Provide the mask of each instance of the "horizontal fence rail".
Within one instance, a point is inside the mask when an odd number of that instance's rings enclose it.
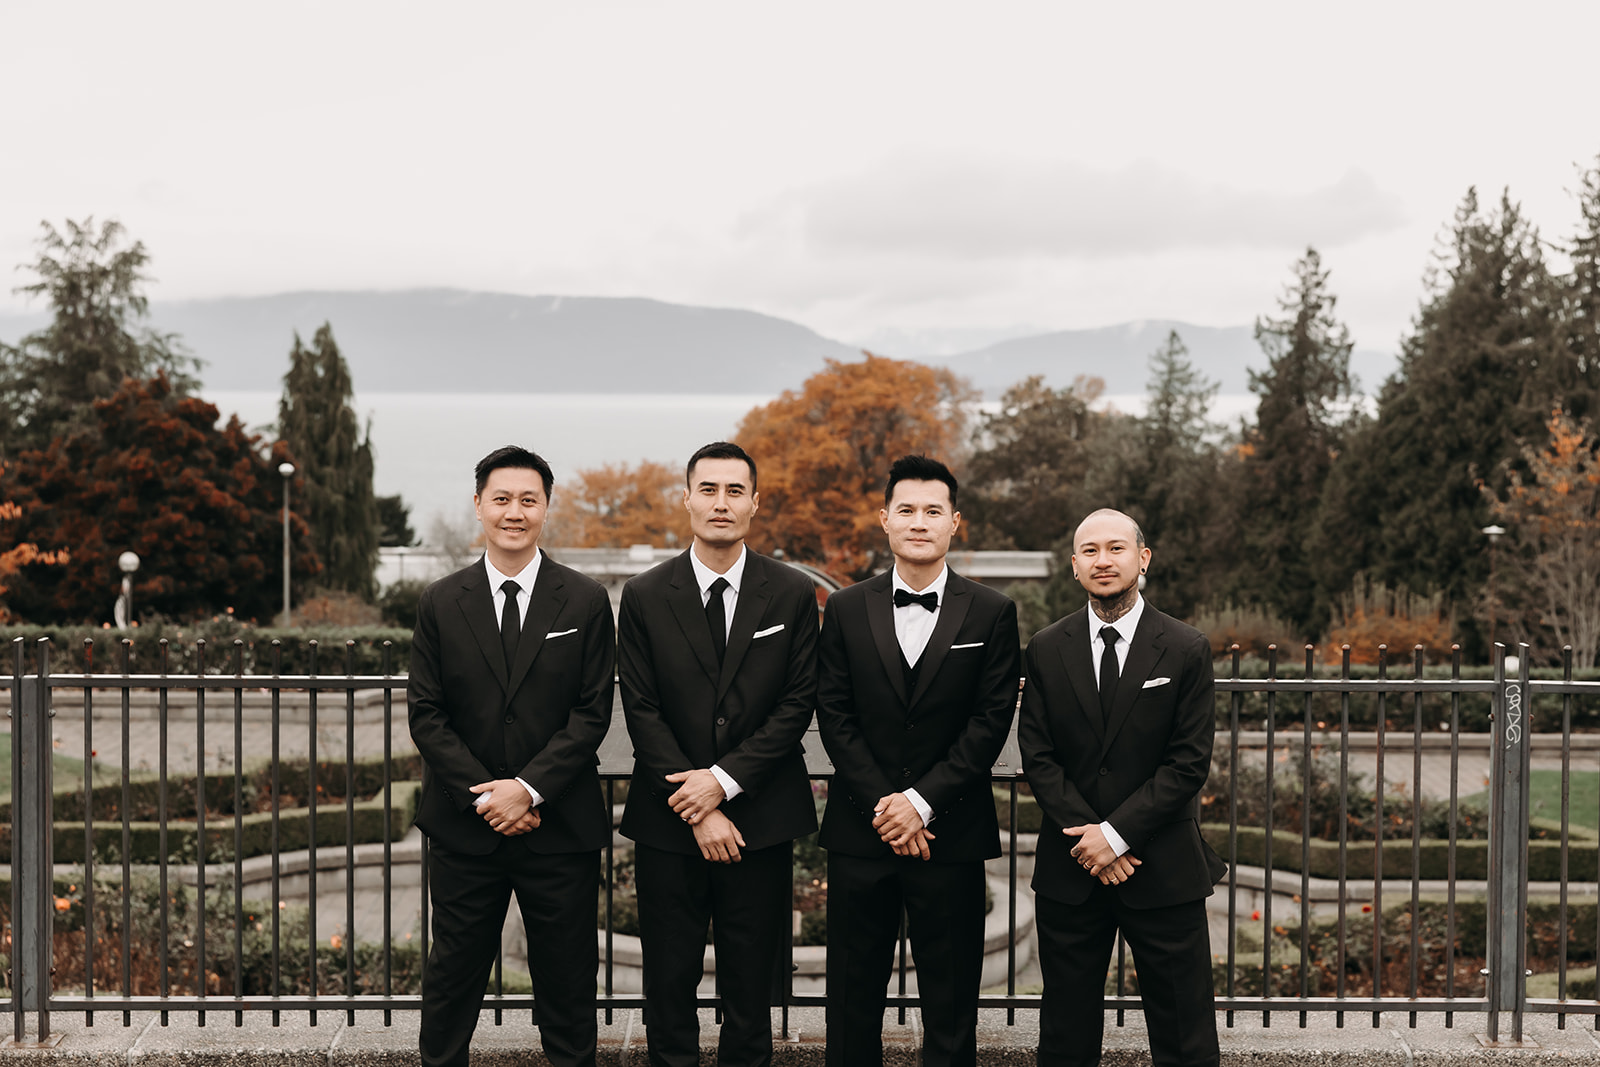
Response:
[[[16,640],[9,656],[10,795],[0,799],[11,903],[0,933],[16,1044],[24,1044],[30,1013],[44,1042],[51,1012],[114,1013],[128,1026],[135,1011],[226,1015],[241,1026],[246,1012],[343,1013],[417,1011],[429,947],[428,841],[409,829],[422,766],[407,732],[403,677],[386,645],[380,674],[356,674],[354,645],[295,656],[307,674],[281,674],[285,650],[272,641],[269,674],[245,674],[242,644],[176,650],[188,673],[170,673],[166,641],[154,663],[134,663],[126,641],[114,670],[94,669],[91,645],[66,672],[67,650]],[[1201,802],[1202,833],[1230,865],[1210,904],[1218,1011],[1295,1018],[1393,1013],[1484,1016],[1495,1040],[1505,1012],[1518,1042],[1526,1012],[1600,1018],[1594,971],[1600,935],[1596,890],[1600,842],[1600,735],[1574,731],[1600,713],[1600,682],[1573,681],[1570,652],[1562,679],[1530,679],[1525,645],[1510,675],[1500,647],[1494,679],[1463,679],[1458,649],[1446,677],[1427,677],[1421,648],[1404,664],[1379,649],[1376,678],[1353,678],[1348,647],[1335,676],[1321,677],[1310,647],[1288,678],[1272,648],[1264,677],[1242,677],[1239,651],[1218,668],[1215,764]],[[992,773],[1005,854],[989,868],[995,889],[991,918],[1006,976],[981,997],[981,1006],[1015,1013],[1040,1007],[1038,984],[1018,979],[1030,944],[1032,844],[1041,825],[1013,736]],[[613,836],[596,902],[602,964],[596,1007],[606,1014],[644,1004],[626,976],[635,965],[630,843]],[[808,948],[826,891],[826,868],[812,838],[796,843],[796,922],[775,1005],[822,1006],[827,998]],[[495,1015],[538,1009],[512,952],[497,959],[485,1004]],[[601,749],[601,779],[614,812],[625,797],[633,760],[620,718]],[[1140,1010],[1136,961],[1119,941],[1107,982],[1107,1010]],[[902,1015],[919,1004],[903,929],[890,1003]],[[813,733],[806,755],[820,809],[832,770]],[[1467,701],[1489,701],[1483,732],[1463,729]]]

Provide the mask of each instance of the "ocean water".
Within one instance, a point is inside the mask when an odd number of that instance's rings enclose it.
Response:
[[[505,444],[520,444],[546,457],[555,472],[558,504],[561,484],[579,470],[609,463],[635,463],[642,459],[681,463],[701,445],[731,436],[746,412],[772,399],[763,396],[414,393],[368,393],[357,395],[354,406],[360,417],[370,419],[375,458],[374,486],[380,495],[401,494],[411,508],[412,526],[424,535],[436,515],[455,523],[472,519],[473,465],[487,453]],[[250,426],[258,429],[276,421],[279,395],[274,392],[206,392],[205,398],[218,406],[224,420],[235,411]]]
[[[702,444],[731,436],[744,415],[772,397],[740,395],[581,394],[369,393],[357,395],[354,406],[361,418],[369,419],[375,454],[375,488],[380,495],[401,494],[411,508],[412,526],[424,536],[436,515],[456,524],[470,520],[474,463],[500,445],[519,444],[537,451],[551,463],[556,478],[558,506],[560,485],[580,470],[610,463],[635,463],[643,459],[680,464]],[[233,412],[258,430],[276,421],[278,392],[206,392],[205,398],[218,406],[224,420]],[[1254,412],[1255,396],[1216,396],[1211,411],[1212,420],[1236,425],[1240,416]],[[1142,414],[1146,398],[1141,395],[1103,396],[1100,404],[1128,414]]]

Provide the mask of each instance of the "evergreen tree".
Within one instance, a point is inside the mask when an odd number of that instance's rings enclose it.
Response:
[[[1443,593],[1473,657],[1481,656],[1469,618],[1487,575],[1489,541],[1480,531],[1493,520],[1480,485],[1502,492],[1510,465],[1522,462],[1520,441],[1540,439],[1553,404],[1580,418],[1594,409],[1600,370],[1562,342],[1562,286],[1547,270],[1537,232],[1506,194],[1494,213],[1481,212],[1475,191],[1470,190],[1455,214],[1451,237],[1430,270],[1423,304],[1403,345],[1400,368],[1380,391],[1376,418],[1357,433],[1323,504],[1324,539],[1342,547],[1321,579],[1325,590],[1349,589],[1352,576],[1361,571],[1391,587],[1423,594]]]
[[[0,456],[28,448],[44,448],[57,434],[93,423],[91,403],[115,393],[126,378],[149,378],[163,372],[178,396],[195,389],[199,362],[185,353],[174,335],[164,335],[140,324],[149,311],[143,287],[149,257],[141,241],[122,248],[124,229],[116,220],[108,220],[97,229],[92,218],[79,223],[67,220],[65,235],[43,221],[39,258],[29,267],[39,280],[14,290],[23,295],[46,298],[53,311],[52,324],[22,339],[15,348],[0,344]]]
[[[419,543],[415,531],[410,524],[410,506],[405,503],[401,494],[376,497],[376,504],[380,526],[379,547],[412,547]]]
[[[1266,607],[1297,626],[1308,638],[1318,635],[1329,619],[1326,605],[1316,594],[1311,540],[1318,503],[1343,441],[1353,383],[1348,368],[1351,343],[1347,330],[1334,316],[1336,299],[1327,289],[1328,274],[1313,248],[1294,267],[1295,279],[1280,302],[1284,319],[1259,318],[1254,333],[1269,361],[1265,372],[1250,372],[1250,388],[1260,397],[1255,425],[1247,429],[1243,443],[1241,536],[1243,559],[1233,584],[1239,598]]]
[[[352,404],[353,392],[350,372],[338,349],[329,324],[325,323],[316,333],[308,349],[296,332],[279,408],[278,430],[303,478],[302,503],[297,509],[309,524],[316,552],[323,564],[323,582],[326,588],[350,591],[369,599],[374,595],[380,533],[379,509],[373,488],[373,457],[369,430],[363,438]]]
[[[1128,510],[1141,524],[1153,553],[1149,577],[1151,597],[1167,612],[1186,617],[1210,596],[1218,575],[1217,534],[1224,513],[1218,508],[1220,455],[1214,442],[1221,428],[1208,421],[1209,406],[1219,387],[1196,370],[1179,335],[1174,331],[1150,359],[1149,400],[1145,415],[1138,420],[1140,452],[1130,487],[1133,494]]]

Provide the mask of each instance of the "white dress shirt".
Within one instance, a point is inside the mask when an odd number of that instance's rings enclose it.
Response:
[[[921,590],[912,589],[901,577],[897,568],[892,572],[892,591],[903,589],[912,594],[936,593],[938,600],[935,610],[931,612],[917,603],[893,609],[896,638],[907,664],[914,667],[925,651],[945,602],[945,592],[949,571],[946,565],[934,580]],[[933,821],[934,815],[931,807],[914,787],[903,791],[927,827]]]
[[[1093,629],[1091,640],[1091,653],[1094,669],[1093,674],[1097,691],[1099,687],[1099,664],[1105,648],[1104,630],[1110,628],[1120,635],[1115,647],[1118,663],[1119,677],[1125,667],[1132,641],[1145,606],[1142,595],[1136,594],[1135,605],[1129,612],[1113,623],[1103,623],[1091,607],[1088,613]],[[1100,827],[1107,841],[1113,848],[1118,858],[1129,851],[1129,846],[1108,821],[1102,821]]]
[[[542,560],[542,553],[537,547],[532,560],[516,575],[504,575],[490,562],[486,553],[483,561],[489,580],[493,603],[495,627],[498,631],[503,614],[506,594],[502,590],[506,581],[514,581],[517,585],[517,607],[520,619],[525,623],[527,611]],[[531,798],[531,807],[537,807],[544,799],[533,786],[518,776],[516,780],[526,788]],[[480,793],[475,803],[480,807],[489,802],[493,792]]]
[[[741,543],[740,555],[726,572],[719,574],[702,562],[691,546],[689,553],[703,608],[708,603],[712,584],[719,578],[726,580],[728,584],[723,593],[725,631],[724,643],[730,635],[747,556],[747,551]],[[719,766],[713,765],[710,770],[724,791],[725,799],[731,799],[742,792],[742,786]]]

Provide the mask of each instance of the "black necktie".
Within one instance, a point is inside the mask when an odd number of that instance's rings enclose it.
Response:
[[[1116,647],[1120,635],[1113,627],[1105,626],[1100,631],[1104,646],[1100,663],[1099,692],[1103,721],[1109,723],[1117,686],[1120,675]]]
[[[916,594],[904,589],[896,588],[894,592],[894,607],[899,608],[919,604],[930,612],[936,611],[938,603],[938,593],[932,590],[921,594]]]
[[[508,580],[501,586],[501,591],[504,595],[501,624],[501,638],[508,675],[512,671],[521,630],[521,621],[517,599],[520,588],[516,581]]]
[[[725,656],[727,632],[724,592],[731,584],[724,578],[719,577],[711,584],[705,606],[706,617],[710,629],[717,661],[720,666]]]

